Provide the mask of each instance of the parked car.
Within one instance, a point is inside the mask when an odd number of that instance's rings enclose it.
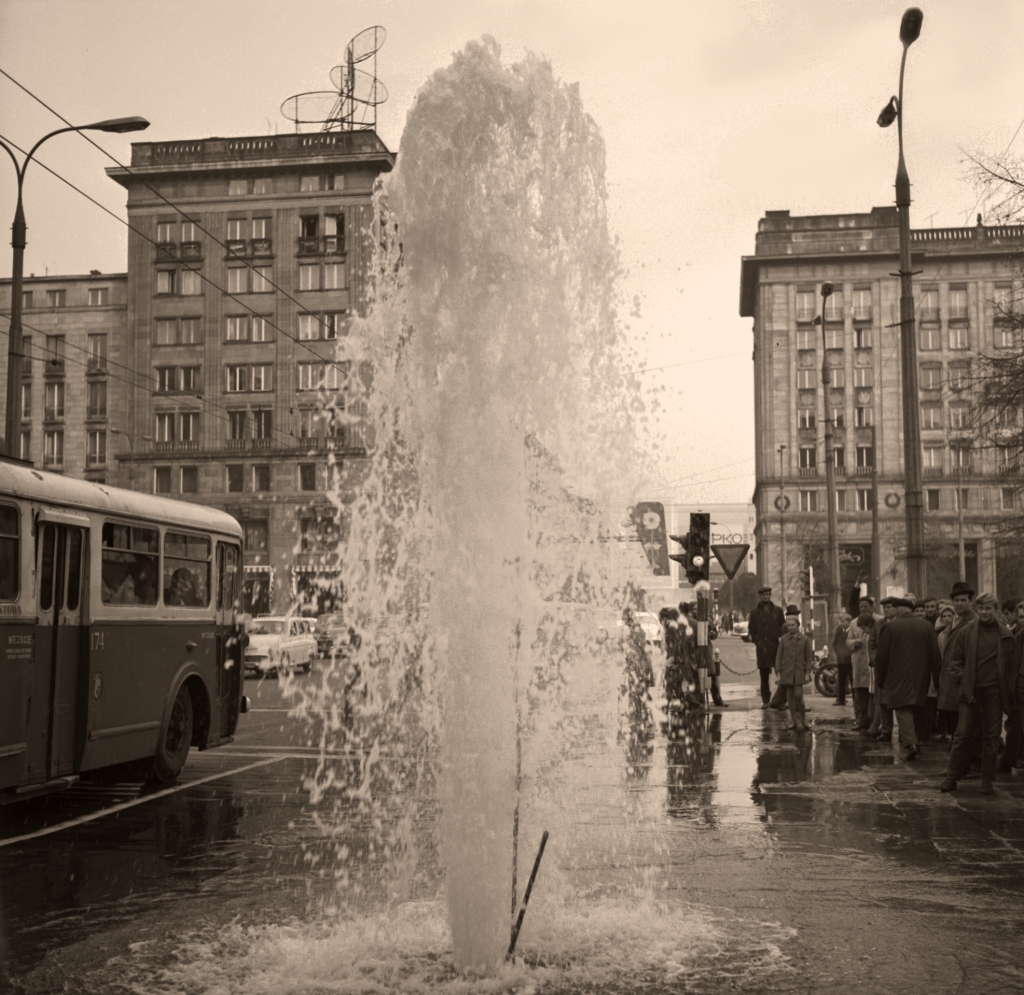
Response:
[[[750,642],[750,638],[748,628],[748,621],[739,620],[735,622],[734,621],[732,630],[734,634],[740,635],[743,642]]]
[[[314,631],[317,644],[318,654],[321,658],[329,658],[335,653],[346,654],[351,646],[356,646],[358,638],[351,627],[346,624],[342,611],[320,615],[317,619]]]
[[[245,674],[263,675],[289,673],[294,669],[308,673],[317,657],[317,641],[313,634],[312,621],[307,618],[280,616],[260,616],[247,625],[248,644],[245,651]]]

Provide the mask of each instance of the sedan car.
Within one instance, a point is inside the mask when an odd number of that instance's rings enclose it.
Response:
[[[342,612],[335,612],[321,615],[317,618],[314,630],[319,656],[324,659],[329,659],[334,654],[345,655],[349,650],[349,645],[353,643],[354,631],[346,623]]]
[[[308,673],[317,657],[317,642],[313,634],[312,621],[306,618],[281,616],[260,616],[247,625],[249,641],[245,651],[245,674],[265,675],[283,673],[299,670]]]

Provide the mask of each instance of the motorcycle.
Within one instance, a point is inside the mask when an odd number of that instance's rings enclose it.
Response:
[[[834,698],[836,694],[838,672],[836,663],[829,658],[828,650],[824,648],[814,653],[814,663],[812,667],[812,674],[815,687],[820,695]]]

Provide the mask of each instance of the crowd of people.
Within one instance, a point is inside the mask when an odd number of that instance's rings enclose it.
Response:
[[[950,791],[975,767],[979,769],[982,794],[992,794],[994,775],[1022,766],[1024,686],[1024,602],[1009,600],[1000,605],[992,594],[975,592],[963,581],[954,584],[947,600],[909,594],[881,599],[882,614],[877,616],[873,597],[860,597],[857,618],[845,613],[837,617],[832,647],[837,667],[837,705],[845,705],[848,691],[852,698],[856,731],[889,742],[895,729],[898,733],[898,748],[906,761],[917,759],[923,743],[949,743],[949,762],[939,790]],[[806,729],[802,690],[814,661],[809,637],[801,632],[799,608],[790,605],[785,611],[771,601],[771,587],[763,587],[749,622],[749,635],[756,648],[763,709],[789,707],[789,729]],[[780,677],[773,696],[769,676],[774,669]]]

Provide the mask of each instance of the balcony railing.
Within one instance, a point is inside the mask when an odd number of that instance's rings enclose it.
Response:
[[[244,450],[247,446],[249,440],[245,439],[229,439],[226,443],[226,448],[230,450]]]
[[[250,251],[253,256],[270,255],[273,250],[273,243],[271,238],[255,238],[250,241]]]
[[[272,448],[274,444],[274,439],[267,437],[269,438],[257,438],[252,440],[252,449],[267,449]]]
[[[190,242],[182,242],[180,248],[180,256],[182,260],[201,260],[202,256],[202,243],[197,241]]]
[[[227,252],[229,256],[240,256],[244,257],[247,253],[247,241],[244,239],[228,239],[225,244]]]
[[[297,239],[297,255],[312,255],[341,254],[345,252],[344,238],[340,236],[302,236]]]
[[[177,244],[173,242],[163,242],[157,244],[157,261],[177,260]]]
[[[869,465],[858,465],[855,469],[855,474],[858,476],[871,476],[874,471],[874,467]]]
[[[944,473],[943,467],[939,466],[940,467],[923,467],[922,471],[924,477],[942,477]]]
[[[806,477],[816,477],[818,474],[817,466],[811,467],[799,467],[799,476],[803,478]]]

